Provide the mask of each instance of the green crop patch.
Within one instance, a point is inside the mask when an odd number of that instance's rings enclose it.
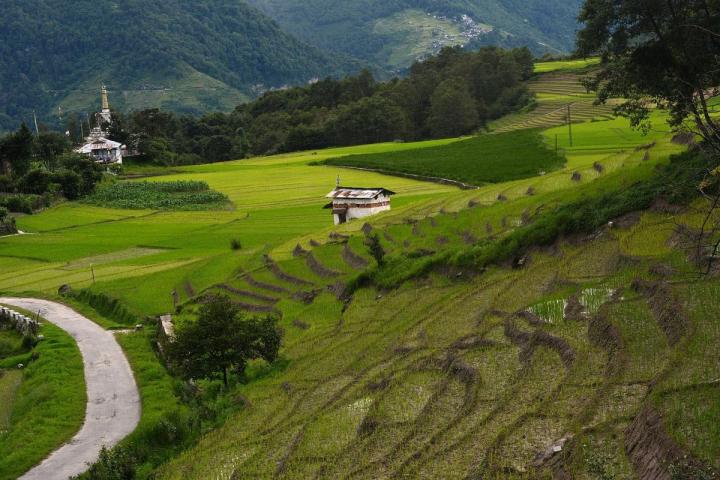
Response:
[[[175,181],[173,182],[118,182],[100,186],[96,192],[86,200],[88,203],[107,208],[138,209],[169,210],[215,210],[229,207],[229,201],[227,196],[221,193],[210,189],[207,183],[200,181]]]
[[[446,179],[473,185],[503,182],[532,177],[561,167],[564,163],[564,159],[554,151],[548,148],[539,132],[532,130],[528,130],[496,135],[483,135],[462,141],[439,147],[368,155],[356,155],[326,160],[326,164],[330,165],[370,169],[392,174],[406,174],[439,179]]]

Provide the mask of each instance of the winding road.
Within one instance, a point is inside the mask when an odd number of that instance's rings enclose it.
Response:
[[[64,480],[87,471],[89,465],[96,461],[103,446],[112,447],[133,431],[139,422],[141,404],[138,390],[129,363],[113,334],[66,306],[58,303],[36,299],[0,297],[0,303],[39,313],[41,317],[63,329],[75,339],[82,355],[88,399],[84,424],[71,441],[57,449],[41,463],[19,479],[24,480]]]

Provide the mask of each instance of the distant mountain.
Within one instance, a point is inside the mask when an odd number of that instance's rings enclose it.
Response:
[[[573,48],[578,14],[582,0],[297,0],[247,0],[250,4],[258,8],[276,20],[290,33],[323,49],[340,52],[393,69],[401,69],[409,66],[413,61],[438,51],[443,46],[460,44],[474,46],[490,44],[511,47],[527,45],[537,54],[570,52]]]
[[[113,106],[120,108],[138,108],[152,106],[193,113],[211,110],[227,110],[264,89],[307,82],[315,77],[345,72],[353,69],[348,62],[309,46],[282,31],[274,21],[239,0],[22,0],[3,0],[0,18],[0,130],[14,128],[21,119],[30,119],[34,109],[44,120],[51,121],[73,112],[92,112],[99,102],[99,86],[107,83]]]

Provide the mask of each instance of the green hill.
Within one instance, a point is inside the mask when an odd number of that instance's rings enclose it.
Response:
[[[528,45],[535,53],[571,51],[573,47],[580,1],[540,0],[353,0],[338,2],[331,0],[248,0],[252,4],[278,21],[287,31],[321,48],[344,53],[393,69],[407,68],[417,59],[438,51],[443,45],[497,45],[512,47]]]
[[[210,110],[228,110],[264,89],[306,82],[315,77],[343,71],[342,61],[334,59],[284,33],[272,20],[242,2],[171,0],[164,2],[146,2],[135,0],[113,2],[109,0],[62,2],[55,0],[4,1],[0,19],[0,129],[15,128],[20,119],[28,120],[34,109],[46,120],[51,122],[59,113],[90,112],[97,108],[99,84],[106,83],[111,92],[111,101],[116,108],[140,108],[150,106],[192,113]]]

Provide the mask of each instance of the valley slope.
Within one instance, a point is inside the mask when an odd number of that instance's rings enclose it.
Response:
[[[56,121],[59,114],[92,112],[92,106],[97,103],[99,84],[107,84],[111,92],[113,106],[120,109],[136,109],[151,106],[191,113],[232,109],[239,103],[267,88],[306,82],[315,77],[349,70],[348,63],[302,43],[284,32],[269,18],[242,2],[172,0],[164,2],[121,1],[92,1],[63,2],[55,0],[10,1],[3,3],[3,14],[0,18],[0,130],[15,128],[20,120],[31,120],[33,110],[50,123]]]
[[[390,1],[356,0],[338,2],[330,0],[249,0],[249,2],[277,20],[289,32],[324,49],[345,53],[391,69],[406,69],[416,59],[438,51],[440,47],[463,44],[471,46],[484,45],[499,45],[509,47],[528,46],[537,53],[549,52],[553,53],[566,52],[573,48],[580,1],[496,0],[394,0]]]

